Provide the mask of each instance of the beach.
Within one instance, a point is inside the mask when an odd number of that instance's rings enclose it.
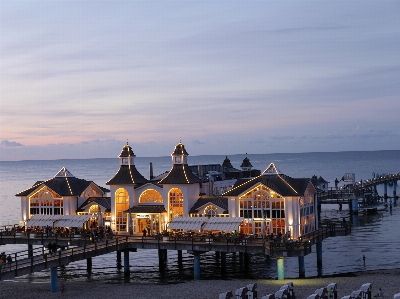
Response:
[[[337,283],[338,294],[338,298],[351,294],[352,291],[357,290],[365,283],[371,283],[373,296],[377,293],[379,288],[382,288],[385,298],[393,298],[394,294],[400,293],[400,269],[392,270],[378,270],[344,274],[339,276],[333,276],[318,278],[292,279],[282,280],[204,280],[173,284],[154,284],[131,282],[133,283],[109,283],[94,281],[87,282],[65,281],[59,281],[59,286],[63,283],[65,287],[65,292],[50,293],[50,283],[39,283],[4,281],[0,281],[0,299],[11,298],[25,299],[38,298],[45,295],[47,299],[52,298],[113,298],[117,297],[130,298],[166,298],[170,299],[185,298],[201,299],[212,298],[218,298],[219,294],[229,291],[235,292],[236,289],[243,287],[250,283],[257,282],[258,298],[278,291],[281,286],[290,281],[294,286],[294,291],[297,299],[304,299],[315,292],[318,289],[326,286],[331,283]]]

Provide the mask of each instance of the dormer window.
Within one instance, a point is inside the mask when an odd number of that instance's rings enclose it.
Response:
[[[175,157],[175,163],[181,163],[181,157]]]

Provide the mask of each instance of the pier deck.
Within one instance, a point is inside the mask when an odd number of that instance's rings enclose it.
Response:
[[[211,251],[230,253],[237,252],[259,254],[264,254],[272,257],[293,256],[304,256],[310,254],[312,245],[330,237],[350,234],[350,228],[337,227],[333,224],[322,228],[312,233],[305,236],[299,240],[291,240],[284,242],[271,241],[267,239],[238,240],[224,239],[210,239],[207,241],[197,238],[193,238],[185,240],[178,240],[180,238],[170,237],[168,241],[163,241],[161,237],[145,237],[128,235],[126,236],[120,236],[92,243],[89,239],[64,238],[56,236],[47,238],[43,236],[40,238],[31,238],[27,236],[4,235],[0,233],[0,245],[13,244],[41,245],[41,247],[34,249],[21,251],[13,254],[13,260],[11,267],[6,266],[0,275],[1,280],[8,279],[32,273],[86,259],[117,251],[135,251],[139,248],[144,249],[185,250],[189,252],[195,252],[199,253]],[[58,247],[67,249],[58,250],[55,255],[48,254],[45,246],[50,242],[56,242]]]

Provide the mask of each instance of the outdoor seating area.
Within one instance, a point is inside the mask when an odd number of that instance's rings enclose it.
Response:
[[[239,299],[258,299],[257,287],[257,283],[251,283],[244,287],[239,288],[234,292],[230,291],[223,293],[219,294],[219,299],[226,299],[230,298]],[[293,282],[288,282],[281,287],[277,292],[265,295],[260,299],[294,299],[295,295],[293,286]]]

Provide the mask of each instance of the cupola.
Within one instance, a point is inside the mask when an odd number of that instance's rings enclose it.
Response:
[[[183,164],[187,164],[187,156],[189,155],[185,149],[184,145],[180,142],[180,143],[176,145],[174,150],[172,154],[171,153],[172,159],[172,164],[175,165]]]
[[[127,141],[127,144],[123,147],[121,152],[119,156],[120,161],[120,165],[134,165],[134,159],[135,155],[132,150]]]
[[[241,167],[242,171],[250,171],[252,168],[253,167],[251,163],[250,162],[250,161],[247,157],[245,158],[244,159],[240,167]]]
[[[228,159],[227,155],[225,159],[223,162],[222,166],[226,168],[233,168],[232,163],[231,165],[230,159]]]

